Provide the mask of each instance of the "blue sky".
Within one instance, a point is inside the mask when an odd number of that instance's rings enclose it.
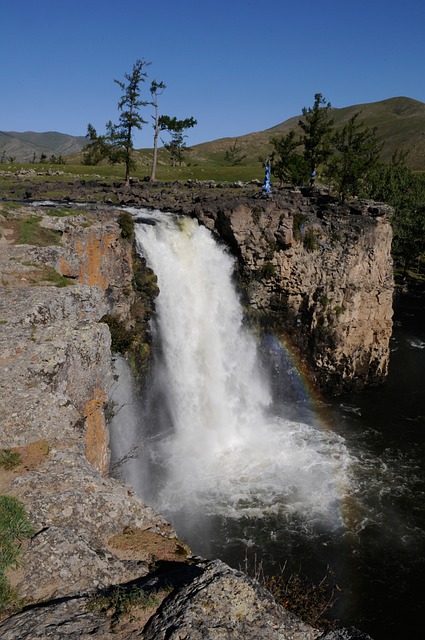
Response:
[[[312,106],[315,93],[320,92],[335,107],[372,102],[396,96],[405,96],[425,102],[425,0],[357,0],[351,3],[340,0],[268,1],[246,0],[94,0],[0,0],[1,14],[0,58],[1,70],[0,131],[58,131],[75,135],[85,135],[89,121],[102,134],[108,120],[117,121],[120,90],[113,80],[122,80],[138,58],[151,62],[144,90],[148,100],[151,79],[162,81],[168,86],[159,103],[160,113],[180,118],[195,117],[199,124],[189,132],[188,145],[228,136],[235,136],[266,129],[300,113],[303,107]],[[135,139],[136,148],[152,146],[151,112],[146,108],[142,114],[149,123]]]

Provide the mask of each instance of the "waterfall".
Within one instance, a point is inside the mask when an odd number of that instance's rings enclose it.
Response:
[[[137,247],[157,276],[160,293],[156,301],[156,312],[153,329],[156,352],[155,372],[140,414],[140,441],[143,451],[138,492],[164,514],[193,509],[235,518],[274,513],[295,513],[311,520],[320,519],[340,524],[342,499],[349,488],[350,460],[343,438],[314,424],[297,422],[276,414],[268,375],[262,367],[255,338],[245,326],[242,307],[233,282],[234,261],[227,250],[216,242],[209,231],[190,218],[146,210],[144,215],[152,224],[136,224]]]

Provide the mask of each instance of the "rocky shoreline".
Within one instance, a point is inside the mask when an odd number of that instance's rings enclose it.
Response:
[[[354,630],[331,631],[323,635],[285,610],[255,581],[218,561],[195,558],[166,521],[138,498],[130,487],[108,476],[107,402],[112,378],[110,330],[103,320],[111,312],[132,330],[136,321],[133,312],[138,294],[133,290],[134,271],[131,242],[122,238],[118,209],[100,204],[91,189],[91,199],[98,203],[80,210],[76,206],[48,208],[0,202],[1,293],[0,324],[1,358],[0,399],[3,410],[0,449],[16,451],[21,459],[14,469],[0,470],[1,493],[17,498],[24,506],[35,532],[25,544],[22,566],[8,568],[6,576],[17,595],[16,612],[6,606],[0,626],[0,635],[7,640],[38,638],[208,638],[303,639],[367,637]],[[214,190],[203,184],[202,194],[173,185],[161,194],[161,186],[151,187],[143,205],[137,191],[142,185],[120,198],[121,186],[104,196],[104,202],[117,199],[124,204],[160,207],[196,215],[218,233],[217,219],[226,224],[221,211],[235,211],[242,203],[234,191],[211,201],[209,209],[198,200]],[[87,191],[78,189],[77,201],[89,200]],[[254,184],[243,197],[255,197]],[[137,320],[143,324],[139,303]],[[41,188],[34,195],[43,199]]]

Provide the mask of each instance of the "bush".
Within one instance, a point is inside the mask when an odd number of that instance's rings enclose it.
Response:
[[[323,577],[319,583],[315,583],[299,574],[292,574],[287,577],[287,562],[277,575],[266,575],[264,569],[262,561],[258,562],[255,555],[253,567],[246,554],[243,571],[255,579],[270,592],[279,604],[305,622],[316,628],[323,630],[335,627],[336,622],[327,618],[328,612],[334,607],[336,600],[336,592],[340,590],[336,583],[333,571],[328,566]]]
[[[135,338],[134,331],[126,328],[125,323],[121,321],[116,317],[109,314],[104,315],[100,321],[107,324],[109,328],[111,336],[111,348],[113,352],[124,354],[129,350],[133,343]]]
[[[132,243],[134,239],[134,222],[133,218],[131,214],[127,212],[120,212],[118,219],[118,223],[121,230],[121,237],[126,240]]]

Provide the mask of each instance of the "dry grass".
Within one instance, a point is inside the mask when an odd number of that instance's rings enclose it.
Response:
[[[125,527],[122,533],[113,536],[107,542],[109,549],[122,559],[140,560],[150,562],[158,560],[179,561],[177,560],[185,561],[190,552],[189,548],[183,543],[175,538],[168,538],[158,533],[147,530],[134,529],[130,527]]]

